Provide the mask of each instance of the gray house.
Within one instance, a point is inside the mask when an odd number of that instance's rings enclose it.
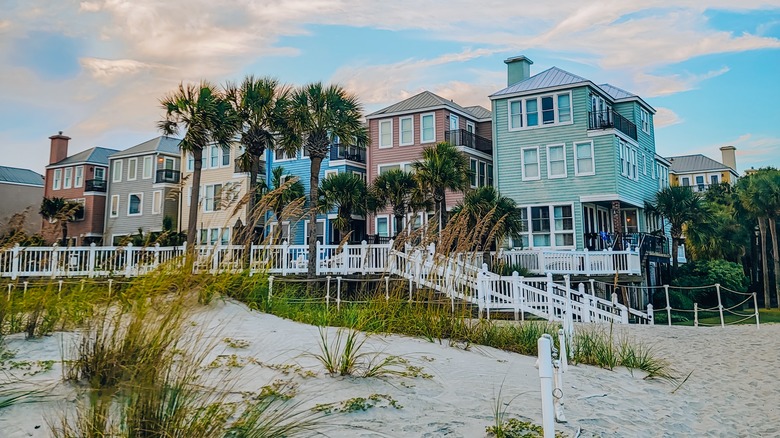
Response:
[[[19,228],[30,234],[37,233],[40,229],[41,219],[38,212],[44,192],[44,179],[42,175],[31,170],[12,167],[0,166],[0,197],[3,201],[0,205],[0,235]]]
[[[176,229],[179,217],[180,163],[179,139],[161,136],[109,156],[108,198],[104,236],[104,244],[117,245],[127,236],[138,234],[140,229],[144,235],[162,231],[164,218],[169,217],[172,222],[172,229]]]

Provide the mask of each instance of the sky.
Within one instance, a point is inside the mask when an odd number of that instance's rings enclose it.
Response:
[[[462,105],[491,105],[487,96],[506,86],[505,58],[522,54],[533,60],[532,75],[555,65],[599,84],[607,82],[640,95],[655,108],[656,149],[663,156],[701,153],[720,160],[719,146],[736,145],[738,170],[771,165],[780,167],[780,0],[685,0],[605,1],[560,0],[553,3],[521,0],[442,1],[308,0],[0,0],[0,165],[28,168],[42,173],[49,156],[49,137],[60,131],[71,137],[69,154],[97,146],[123,150],[159,135],[155,125],[164,116],[158,100],[182,83],[206,79],[219,84],[240,80],[246,75],[271,76],[293,86],[318,81],[339,84],[359,97],[366,114],[427,89]]]

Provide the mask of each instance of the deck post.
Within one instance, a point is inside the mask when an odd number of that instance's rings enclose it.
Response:
[[[58,275],[59,257],[59,252],[57,251],[59,246],[57,242],[52,245],[51,256],[51,277],[54,278]]]
[[[595,280],[593,279],[589,279],[590,287],[590,294],[594,296],[594,298],[596,294],[595,291]]]
[[[320,261],[324,258],[320,256],[322,255],[323,250],[321,247],[321,243],[318,239],[316,242],[315,256],[314,254],[315,260],[315,271],[317,276],[321,275],[321,270],[322,272]],[[327,260],[332,263],[334,261],[332,260]],[[310,257],[313,255],[309,254],[308,256]]]
[[[553,378],[552,355],[552,344],[550,334],[545,334],[537,340],[538,354],[537,366],[539,370],[543,420],[542,424],[544,438],[555,438],[555,415],[553,399]]]
[[[552,274],[548,272],[547,277],[547,286],[546,290],[547,294],[548,320],[553,322],[554,318],[554,307],[553,303],[554,289],[554,284]]]
[[[134,266],[133,244],[131,242],[127,244],[125,249],[127,258],[125,268],[125,277],[131,277]]]
[[[517,321],[519,320],[519,314],[521,305],[520,301],[519,292],[519,275],[517,271],[514,271],[512,274],[511,287],[512,301],[514,313],[514,320]]]
[[[154,246],[154,257],[153,268],[155,269],[159,268],[160,262],[160,245],[158,241]]]
[[[369,269],[368,264],[367,256],[368,252],[367,243],[366,239],[361,241],[360,258],[361,272],[363,275],[367,274]],[[373,272],[373,266],[371,266],[372,270]]]
[[[588,323],[591,322],[591,314],[592,300],[590,296],[585,293],[585,287],[583,283],[579,283],[578,287],[578,291],[583,301],[583,307],[582,322]]]
[[[19,258],[20,252],[20,243],[15,243],[12,252],[12,266],[11,279],[16,280],[19,274],[20,270],[20,262]]]
[[[648,323],[650,325],[654,325],[654,312],[652,303],[648,303],[647,307]]]
[[[282,276],[286,276],[288,274],[289,264],[289,245],[286,239],[282,244],[281,252],[282,262]]]
[[[666,303],[667,321],[668,321],[667,325],[670,326],[672,325],[671,312],[670,302],[669,295],[669,285],[663,285],[665,294]]]
[[[268,279],[268,285],[269,283],[268,290],[268,299],[269,303],[271,301],[273,288],[274,276],[269,276]]]
[[[341,297],[341,286],[342,278],[343,277],[340,276],[336,277],[337,281],[337,298],[336,296],[337,311],[340,311]]]

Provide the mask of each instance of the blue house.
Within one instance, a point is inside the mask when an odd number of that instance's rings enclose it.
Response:
[[[359,175],[365,180],[366,176],[366,149],[342,146],[337,140],[331,146],[329,154],[322,162],[319,178],[320,183],[331,174],[349,172]],[[296,176],[303,185],[307,201],[305,208],[308,208],[308,199],[310,184],[310,170],[311,162],[305,150],[300,148],[294,156],[288,156],[282,151],[266,151],[267,184],[271,186],[272,170],[282,166],[286,175]],[[308,215],[297,221],[282,221],[281,230],[277,229],[279,225],[274,217],[269,215],[266,231],[268,236],[276,236],[279,242],[286,240],[291,244],[301,245],[306,243],[309,224]],[[343,238],[333,224],[337,213],[333,211],[326,214],[318,214],[316,233],[319,241],[326,244],[337,244]],[[359,242],[365,238],[366,234],[365,218],[361,216],[353,216],[351,242]]]
[[[643,243],[649,233],[663,228],[662,219],[645,211],[645,203],[653,200],[655,193],[669,184],[669,162],[656,153],[653,117],[655,109],[639,96],[609,84],[598,85],[587,79],[554,67],[534,75],[529,74],[532,61],[523,55],[506,60],[508,75],[507,87],[491,95],[493,120],[494,157],[497,186],[501,193],[514,199],[521,208],[524,221],[524,231],[519,241],[512,242],[515,247],[572,250],[615,248]]]

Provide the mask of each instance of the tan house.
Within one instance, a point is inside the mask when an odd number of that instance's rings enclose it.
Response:
[[[0,205],[0,235],[13,230],[22,230],[29,234],[33,234],[40,231],[40,219],[38,212],[44,192],[44,180],[43,176],[31,170],[12,167],[0,166],[0,197],[3,201]]]
[[[665,158],[670,162],[670,186],[691,186],[694,192],[704,192],[712,185],[723,183],[735,184],[739,176],[736,170],[736,148],[732,146],[724,146],[720,148],[722,155],[722,163],[700,154],[669,157]]]

